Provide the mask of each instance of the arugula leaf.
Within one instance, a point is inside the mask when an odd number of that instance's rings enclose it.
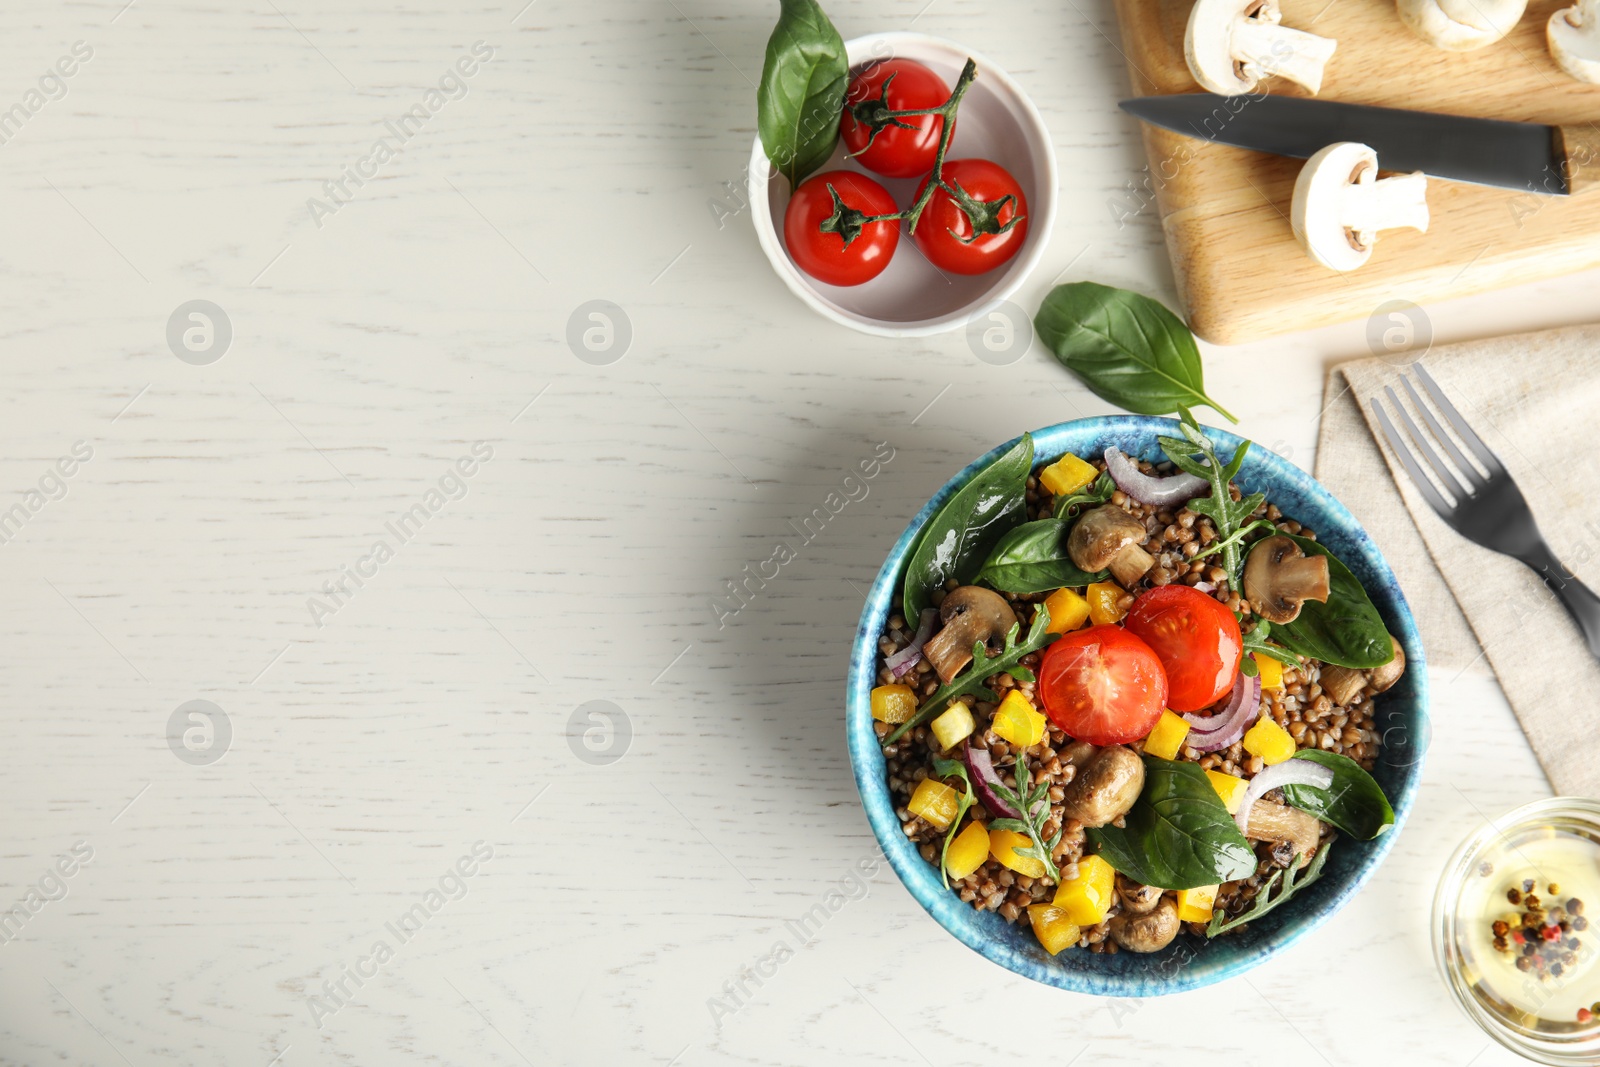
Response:
[[[1108,472],[1103,472],[1087,486],[1063,497],[1056,498],[1053,502],[1053,510],[1056,518],[1069,520],[1076,517],[1082,511],[1109,501],[1116,488],[1115,483]]]
[[[1092,582],[1103,581],[1109,572],[1084,572],[1073,563],[1066,547],[1072,523],[1059,518],[1046,518],[1023,524],[1012,529],[1002,537],[974,579],[1006,592],[1024,594],[1052,591],[1064,587],[1081,588]]]
[[[963,818],[977,799],[965,764],[959,760],[936,758],[931,762],[936,778],[959,777],[964,784],[964,793],[958,797],[958,808],[945,833],[940,853],[939,867],[942,885],[948,889],[949,883],[945,865],[949,846]]]
[[[1330,593],[1327,602],[1305,601],[1298,617],[1293,622],[1276,625],[1273,632],[1279,643],[1297,653],[1327,663],[1358,669],[1368,669],[1389,663],[1394,657],[1394,645],[1381,616],[1359,581],[1342,562],[1320,543],[1297,535],[1282,534],[1298,544],[1307,555],[1320,554],[1329,559]]]
[[[1246,523],[1265,499],[1262,493],[1248,494],[1236,502],[1232,498],[1227,485],[1241,469],[1251,444],[1244,441],[1225,466],[1220,463],[1212,444],[1187,409],[1179,415],[1183,439],[1159,435],[1158,443],[1171,462],[1182,471],[1206,479],[1211,487],[1211,496],[1193,498],[1186,504],[1190,510],[1211,519],[1217,535],[1230,585],[1235,591],[1239,588],[1242,565],[1241,545]]]
[[[1202,361],[1192,333],[1181,320],[1161,304],[1140,294],[1085,281],[1056,286],[1045,298],[1034,320],[1038,334],[1062,365],[1081,379],[1096,395],[1131,412],[1149,415],[1175,414],[1188,407],[1207,405],[1232,422],[1238,421],[1204,392]]]
[[[1304,785],[1282,786],[1285,801],[1292,806],[1312,814],[1354,838],[1366,840],[1380,836],[1393,825],[1394,813],[1381,788],[1372,776],[1351,759],[1338,753],[1316,749],[1309,749],[1297,753],[1294,757],[1326,767],[1334,771],[1334,778],[1327,788]]]
[[[1295,892],[1317,880],[1322,873],[1328,852],[1333,843],[1331,839],[1323,843],[1303,872],[1295,870],[1300,858],[1298,853],[1288,867],[1274,873],[1260,889],[1247,911],[1231,919],[1221,910],[1215,911],[1206,931],[1207,938],[1214,937],[1262,917],[1293,896]],[[1279,887],[1280,879],[1282,884],[1276,896],[1272,896],[1274,888]]]
[[[1281,647],[1268,643],[1267,638],[1272,631],[1272,624],[1266,620],[1258,618],[1254,627],[1246,631],[1241,625],[1242,646],[1244,654],[1241,660],[1241,670],[1247,677],[1253,677],[1259,672],[1251,653],[1260,653],[1298,670],[1303,664],[1301,658]],[[1235,613],[1235,617],[1243,621],[1241,616]]]
[[[926,722],[956,697],[970,694],[989,702],[998,703],[1002,698],[985,684],[986,679],[1000,673],[1009,673],[1018,681],[1032,683],[1036,678],[1031,670],[1020,665],[1020,660],[1052,643],[1060,635],[1048,633],[1049,609],[1040,603],[1026,638],[1019,642],[1020,623],[1014,624],[1006,635],[1003,649],[995,656],[989,656],[982,642],[975,642],[973,664],[949,683],[941,686],[923,703],[912,717],[898,726],[884,738],[885,745],[895,742],[908,731]]]
[[[782,0],[779,19],[768,41],[760,84],[757,89],[758,128],[766,155],[793,186],[826,163],[836,144],[849,73],[847,54],[841,37],[816,0]]]
[[[930,603],[931,593],[951,577],[964,584],[970,583],[1000,538],[1026,518],[1026,481],[1032,469],[1033,442],[1030,434],[1024,434],[1017,444],[975,474],[968,483],[953,495],[925,525],[907,564],[901,607],[908,619],[916,619]]]
[[[1047,840],[1043,835],[1043,826],[1050,816],[1049,783],[1043,778],[1033,784],[1026,762],[1025,752],[1019,751],[1014,769],[1015,789],[1007,788],[1002,781],[992,782],[990,787],[1001,799],[1027,816],[1024,820],[1001,818],[991,821],[990,827],[1022,834],[1030,838],[1031,845],[1021,848],[1012,848],[1015,854],[1039,859],[1052,881],[1060,881],[1060,875],[1051,854],[1063,835],[1064,828],[1059,830]]]
[[[1186,889],[1245,878],[1257,867],[1255,854],[1202,769],[1194,763],[1161,759],[1147,754],[1143,756],[1147,776],[1139,797],[1124,818],[1124,828],[1111,825],[1087,830],[1087,837],[1097,845],[1098,851],[1116,870],[1137,881],[1164,889]]]

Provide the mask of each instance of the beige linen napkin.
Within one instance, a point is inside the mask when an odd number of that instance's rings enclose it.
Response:
[[[1563,794],[1600,796],[1600,664],[1591,656],[1576,625],[1531,569],[1465,540],[1438,518],[1385,447],[1370,402],[1389,385],[1411,407],[1399,380],[1412,356],[1403,353],[1339,364],[1328,377],[1315,474],[1356,516],[1388,559],[1416,618],[1429,664],[1454,676],[1491,665],[1554,789]],[[1569,570],[1593,589],[1600,590],[1600,466],[1596,450],[1600,408],[1600,324],[1442,346],[1418,359],[1520,486],[1551,549]],[[1438,715],[1446,720],[1453,710],[1444,705]]]

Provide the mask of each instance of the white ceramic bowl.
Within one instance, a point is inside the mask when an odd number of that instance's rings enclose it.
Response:
[[[837,287],[822,283],[798,269],[781,238],[781,222],[790,197],[788,182],[774,170],[757,135],[747,176],[757,238],[774,269],[792,292],[824,317],[866,333],[892,337],[923,336],[955,329],[1011,297],[1040,260],[1053,227],[1056,211],[1057,176],[1051,139],[1038,111],[1020,86],[989,60],[950,41],[909,32],[889,32],[858,37],[845,44],[853,72],[872,62],[897,57],[925,64],[953,87],[967,58],[974,59],[979,75],[962,100],[947,159],[985,157],[1005,167],[1020,184],[1027,204],[1028,229],[1024,245],[1014,258],[996,271],[970,277],[937,271],[904,233],[894,258],[881,275],[857,287]],[[850,159],[841,140],[825,169],[846,169],[866,173],[885,186],[903,208],[911,202],[922,179],[891,179],[871,174]]]

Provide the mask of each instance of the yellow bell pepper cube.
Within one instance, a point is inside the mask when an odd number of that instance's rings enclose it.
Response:
[[[990,854],[990,839],[987,829],[982,823],[973,821],[952,840],[945,856],[945,871],[951,879],[959,881],[969,876],[981,867]]]
[[[1063,910],[1069,920],[1081,926],[1092,926],[1104,920],[1113,900],[1115,871],[1107,861],[1097,855],[1091,855],[1078,860],[1076,877],[1062,882],[1053,899],[1054,905]]]
[[[1000,863],[1015,872],[1033,878],[1043,877],[1046,871],[1043,861],[1035,857],[1016,854],[1016,849],[1029,847],[1032,843],[1026,835],[1012,831],[992,829],[989,833],[990,854]]]
[[[1240,804],[1248,786],[1247,780],[1236,776],[1213,770],[1206,770],[1205,774],[1212,784],[1227,810],[1231,814],[1237,814]]]
[[[974,732],[975,728],[975,721],[968,706],[964,702],[957,701],[932,721],[929,725],[932,732],[944,750],[948,750]]]
[[[1011,744],[1026,748],[1039,744],[1045,736],[1045,717],[1035,709],[1018,690],[1010,690],[995,712],[991,727],[994,733]]]
[[[1124,595],[1123,589],[1114,581],[1091,583],[1087,588],[1087,599],[1089,606],[1089,615],[1092,622],[1097,625],[1117,623],[1125,616],[1126,611],[1118,608],[1118,603]]]
[[[1274,765],[1285,761],[1294,756],[1296,747],[1293,737],[1268,715],[1262,715],[1255,725],[1250,728],[1243,737],[1242,744],[1245,750],[1259,757],[1268,765]]]
[[[1051,594],[1045,599],[1044,604],[1049,612],[1049,622],[1045,630],[1050,633],[1067,633],[1080,627],[1089,620],[1090,610],[1089,602],[1081,595],[1072,589],[1062,588]]]
[[[1263,690],[1282,690],[1284,686],[1284,676],[1285,666],[1281,661],[1259,653],[1251,653],[1258,668]]]
[[[1065,912],[1051,904],[1037,903],[1028,906],[1029,919],[1036,937],[1044,949],[1053,956],[1077,943],[1081,936],[1081,928],[1066,917]]]
[[[1182,921],[1191,922],[1209,922],[1213,913],[1216,895],[1220,887],[1216,884],[1180,890],[1177,895],[1178,918]]]
[[[1092,465],[1076,456],[1069,453],[1053,464],[1043,469],[1038,476],[1039,483],[1054,496],[1062,496],[1072,493],[1093,481],[1100,474]]]
[[[1147,754],[1170,760],[1175,759],[1191,727],[1188,721],[1169,710],[1164,710],[1157,723],[1145,740],[1143,750]]]
[[[912,688],[903,684],[889,684],[873,688],[870,697],[872,717],[877,720],[892,725],[903,723],[913,716],[917,708],[917,700]]]
[[[920,817],[939,830],[946,830],[958,812],[958,795],[954,789],[932,778],[928,778],[919,783],[906,807],[911,813]]]

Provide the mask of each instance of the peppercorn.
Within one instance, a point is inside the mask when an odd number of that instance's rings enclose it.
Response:
[[[1523,892],[1526,893],[1530,893],[1534,890],[1535,883],[1533,879],[1525,879],[1522,884]]]
[[[1494,869],[1493,865],[1489,860],[1483,860],[1478,867],[1478,872],[1481,877],[1490,877]]]
[[[1550,973],[1554,976],[1559,977],[1563,972],[1563,966],[1559,961],[1550,965]]]
[[[1519,971],[1526,972],[1532,970],[1532,958],[1526,955],[1517,958],[1516,965]]]
[[[1524,943],[1523,954],[1526,956],[1533,956],[1537,951],[1537,944],[1531,941],[1529,941]]]
[[[1578,1023],[1583,1024],[1589,1023],[1593,1018],[1593,1012],[1588,1008],[1579,1008],[1576,1013]]]
[[[1517,888],[1513,887],[1507,890],[1507,899],[1511,904],[1521,904],[1521,893]]]
[[[1493,939],[1493,947],[1497,950],[1503,952],[1508,951],[1509,947],[1508,940],[1502,936],[1498,936]]]
[[[1509,926],[1504,920],[1495,920],[1492,925],[1492,931],[1496,936],[1503,937],[1509,933]]]
[[[1581,915],[1583,911],[1583,902],[1577,898],[1572,898],[1567,901],[1566,907],[1568,912],[1573,916]]]
[[[1587,929],[1588,923],[1586,916],[1578,915],[1572,921],[1572,925],[1573,929],[1581,932]]]
[[[1546,942],[1555,942],[1560,937],[1560,932],[1558,928],[1551,926],[1542,928],[1541,935]]]
[[[1548,892],[1552,895],[1558,895],[1560,891],[1559,885],[1553,882],[1548,884]]]

